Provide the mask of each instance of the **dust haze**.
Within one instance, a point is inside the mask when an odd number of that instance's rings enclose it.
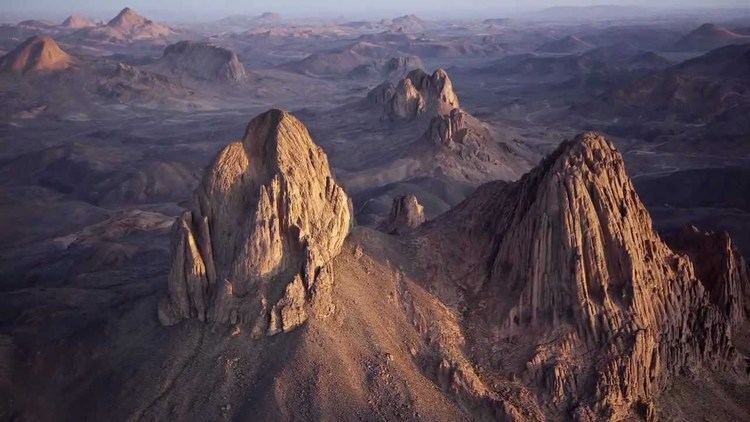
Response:
[[[454,8],[446,2],[376,5],[281,1],[275,4],[185,3],[9,2],[0,19],[0,151],[0,421],[119,420],[514,420],[750,420],[750,274],[744,258],[750,249],[750,11],[736,2],[650,5],[640,1],[622,5],[467,2]]]

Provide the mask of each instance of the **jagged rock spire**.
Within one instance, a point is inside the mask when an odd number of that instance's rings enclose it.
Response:
[[[690,261],[672,251],[653,230],[651,219],[626,173],[622,157],[608,140],[596,133],[586,133],[564,143],[535,169],[515,183],[494,182],[481,187],[467,200],[423,230],[446,246],[440,254],[444,261],[439,264],[452,271],[443,278],[455,280],[453,274],[465,274],[457,280],[471,305],[468,318],[490,325],[476,339],[487,347],[497,347],[504,342],[544,341],[544,346],[531,344],[533,352],[520,376],[541,388],[552,406],[578,406],[576,412],[616,418],[652,414],[651,401],[674,375],[695,364],[731,366],[735,359],[728,320],[711,302]],[[573,351],[584,351],[596,359],[583,358]]]
[[[192,208],[184,213],[175,224],[172,269],[169,276],[169,295],[159,305],[159,318],[167,326],[187,317],[205,321],[250,325],[255,335],[288,331],[304,322],[310,313],[322,315],[329,311],[332,280],[328,264],[339,252],[350,227],[351,213],[348,197],[333,179],[325,153],[313,141],[304,125],[288,112],[272,110],[258,116],[251,121],[242,141],[234,142],[223,149],[209,168],[195,194]]]
[[[438,115],[449,113],[452,109],[460,107],[458,98],[453,90],[452,83],[446,72],[442,69],[438,69],[431,76],[420,69],[414,69],[395,86],[389,80],[378,86],[368,93],[368,100],[372,103],[383,107],[383,117],[392,120],[411,120],[425,116],[429,118]]]

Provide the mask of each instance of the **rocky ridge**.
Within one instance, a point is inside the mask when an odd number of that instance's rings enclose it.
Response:
[[[184,212],[175,224],[172,268],[168,280],[169,294],[159,305],[159,317],[162,324],[170,325],[186,318],[250,327],[254,336],[289,331],[303,323],[310,314],[323,316],[331,312],[330,294],[333,280],[329,263],[338,253],[349,230],[351,219],[350,203],[346,194],[335,182],[330,172],[326,155],[312,140],[305,126],[289,113],[272,109],[251,120],[243,139],[224,148],[207,171],[200,186],[196,191],[191,209]]]
[[[113,18],[105,25],[88,28],[84,28],[75,33],[84,38],[90,37],[97,39],[103,39],[108,41],[123,42],[162,40],[175,33],[170,27],[153,21],[139,14],[134,10],[130,8],[124,8],[118,15]]]
[[[411,55],[405,56],[392,57],[387,59],[378,59],[370,63],[357,66],[348,75],[352,77],[377,77],[389,80],[399,80],[404,78],[410,72],[415,69],[423,69],[424,65],[419,57]]]
[[[574,35],[570,35],[557,40],[554,40],[544,44],[537,49],[538,52],[565,54],[580,53],[594,48],[594,45]]]
[[[711,301],[729,321],[733,327],[740,328],[750,314],[750,276],[745,261],[727,232],[704,232],[693,226],[689,225],[665,237],[666,241],[674,251],[685,254],[692,262],[699,279],[708,293]]]
[[[434,251],[423,250],[422,262],[435,262],[423,270],[432,275],[436,291],[458,290],[464,293],[443,296],[445,302],[468,307],[467,322],[473,349],[490,351],[474,355],[482,365],[497,368],[493,376],[518,379],[540,391],[535,401],[546,404],[547,412],[573,412],[578,419],[616,418],[653,418],[655,398],[673,377],[696,365],[733,367],[737,360],[731,340],[731,323],[712,302],[691,261],[673,252],[652,229],[651,219],[625,172],[621,156],[609,142],[598,134],[588,133],[562,145],[538,167],[515,183],[495,182],[483,186],[462,204],[419,230],[426,242],[437,246]]]
[[[97,92],[105,97],[117,100],[124,103],[131,102],[160,102],[167,101],[171,98],[186,98],[191,96],[192,92],[180,84],[166,76],[123,63],[118,63],[113,69],[106,71],[98,81]]]

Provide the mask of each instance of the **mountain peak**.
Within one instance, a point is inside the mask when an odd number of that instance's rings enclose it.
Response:
[[[446,71],[442,69],[438,69],[431,75],[420,69],[413,69],[395,87],[391,82],[387,81],[370,91],[367,98],[373,103],[382,105],[384,109],[384,117],[393,120],[411,120],[422,117],[431,117],[449,113],[452,109],[460,107],[458,98],[453,89],[452,83]]]
[[[172,29],[165,25],[158,23],[152,21],[139,14],[133,9],[126,7],[116,16],[109,21],[104,27],[96,28],[92,28],[94,35],[104,36],[108,38],[127,40],[148,39],[163,38],[173,33]]]
[[[724,27],[711,23],[704,23],[699,27],[687,34],[675,43],[675,49],[679,51],[694,51],[709,50],[728,45],[750,42],[750,36],[738,34]]]
[[[54,71],[64,69],[70,66],[72,62],[72,58],[64,51],[60,47],[54,39],[48,36],[35,35],[29,38],[13,50],[0,59],[0,71],[20,73],[26,73],[30,71]]]
[[[347,195],[333,180],[325,153],[313,141],[304,124],[287,112],[275,109],[259,115],[251,121],[242,140],[231,143],[221,151],[206,172],[202,182],[196,191],[193,206],[176,221],[173,239],[173,263],[168,282],[169,294],[159,305],[159,319],[168,326],[186,318],[249,326],[254,336],[288,331],[300,325],[310,316],[325,316],[329,312],[332,281],[328,264],[340,251],[349,229],[351,210]]]
[[[128,7],[125,7],[113,18],[107,23],[107,26],[119,28],[129,28],[138,25],[142,25],[148,23],[150,21],[136,12],[135,10]]]
[[[439,266],[450,269],[448,275],[438,276],[439,290],[456,282],[453,274],[462,274],[459,289],[467,294],[466,302],[482,304],[467,313],[467,320],[491,324],[494,341],[476,333],[477,342],[505,341],[517,344],[547,336],[554,339],[527,364],[537,369],[538,385],[566,385],[548,390],[550,402],[560,402],[567,397],[595,397],[588,406],[596,412],[632,412],[642,397],[653,397],[693,360],[713,365],[715,361],[732,362],[733,353],[727,320],[711,301],[688,259],[674,253],[653,230],[651,219],[625,170],[623,159],[613,144],[600,134],[590,131],[562,144],[537,167],[515,183],[492,182],[479,188],[469,199],[422,229],[445,260]],[[597,364],[582,362],[573,367],[558,359],[569,350],[588,350],[597,355]],[[619,371],[623,368],[661,368],[646,374]],[[553,384],[543,374],[554,374]],[[478,347],[493,347],[482,342]]]

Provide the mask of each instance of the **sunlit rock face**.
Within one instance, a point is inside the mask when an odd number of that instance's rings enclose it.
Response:
[[[349,198],[332,177],[326,155],[313,141],[305,126],[291,114],[278,110],[272,110],[253,118],[243,139],[225,146],[208,170],[195,194],[192,207],[177,220],[174,227],[173,261],[169,279],[169,295],[159,305],[159,318],[167,326],[186,318],[223,323],[250,325],[256,335],[288,331],[303,323],[310,315],[324,316],[331,311],[330,292],[333,280],[329,263],[339,252],[350,227],[351,215]]]
[[[532,171],[515,183],[493,182],[483,186],[467,200],[422,230],[436,244],[443,244],[440,266],[451,269],[444,279],[458,279],[469,308],[466,317],[482,328],[476,342],[491,351],[506,342],[538,344],[518,375],[529,385],[537,385],[552,406],[575,406],[579,418],[646,416],[653,414],[652,401],[675,375],[694,365],[731,366],[736,357],[731,341],[730,319],[712,301],[706,285],[719,281],[701,281],[701,266],[672,251],[653,230],[651,219],[626,173],[622,157],[608,140],[596,133],[585,133],[563,144]],[[587,351],[597,359],[588,359],[579,351]]]
[[[387,81],[373,89],[368,95],[369,102],[383,106],[383,117],[392,120],[413,120],[425,116],[429,118],[449,113],[452,109],[460,107],[458,98],[454,92],[451,80],[443,69],[438,69],[431,76],[420,69],[415,69],[395,85],[389,81]]]
[[[4,56],[0,57],[0,72],[8,72],[24,74],[28,72],[34,72],[55,71],[67,68],[72,64],[72,57],[63,51],[54,39],[48,36],[35,36],[29,38],[13,50]]]

